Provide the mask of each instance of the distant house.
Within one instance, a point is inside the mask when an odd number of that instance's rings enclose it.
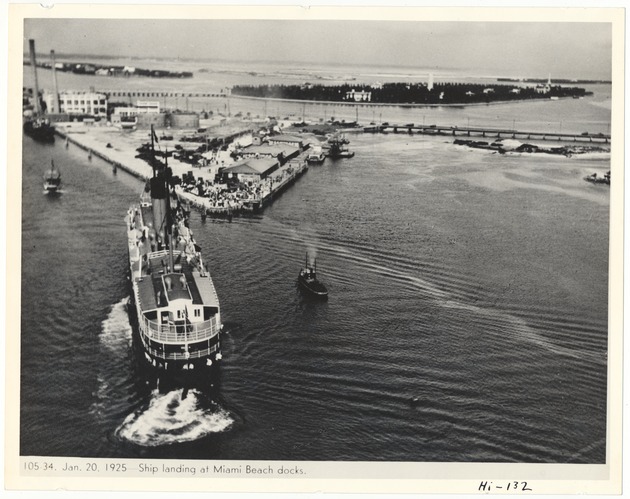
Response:
[[[483,93],[486,94],[494,93],[494,88],[487,87],[489,88],[483,88]]]
[[[510,90],[511,93],[516,94],[520,94],[521,90],[520,88],[514,88]]]
[[[363,91],[356,91],[353,89],[346,93],[346,100],[353,100],[356,102],[367,102],[371,101],[371,92]]]
[[[223,182],[227,182],[231,180],[237,179],[242,182],[258,182],[264,179],[279,168],[280,165],[277,159],[271,158],[248,158],[239,161],[221,171],[221,177]]]

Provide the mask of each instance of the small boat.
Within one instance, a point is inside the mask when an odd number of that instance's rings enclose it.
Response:
[[[326,155],[322,149],[322,148],[318,146],[314,146],[312,150],[307,157],[307,162],[310,164],[320,164],[324,162]]]
[[[315,297],[325,299],[328,295],[328,289],[317,279],[316,272],[316,260],[314,260],[313,266],[309,265],[308,258],[308,253],[305,259],[305,267],[300,272],[298,276],[298,286],[304,291]]]
[[[344,158],[351,158],[354,156],[354,152],[350,151],[345,145],[349,143],[349,142],[344,136],[335,135],[330,137],[327,143],[328,147],[328,156],[333,159]]]
[[[59,170],[55,166],[53,160],[51,160],[51,168],[45,173],[44,178],[44,191],[52,193],[57,192],[57,191],[61,185],[61,178]]]
[[[609,170],[607,173],[606,173],[601,177],[598,176],[597,173],[594,173],[583,178],[587,181],[596,184],[603,184],[610,185],[610,181],[611,175]]]

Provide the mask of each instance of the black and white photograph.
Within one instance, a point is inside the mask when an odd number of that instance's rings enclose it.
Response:
[[[176,6],[145,6],[133,12],[105,7],[14,7],[10,37],[9,134],[10,217],[16,229],[7,259],[16,279],[7,307],[16,319],[6,365],[14,367],[15,407],[9,439],[16,445],[16,472],[22,480],[107,477],[112,488],[123,487],[127,478],[222,479],[287,479],[286,491],[316,478],[436,478],[438,465],[505,465],[499,475],[469,474],[470,492],[543,492],[546,465],[567,465],[578,474],[562,476],[570,493],[583,492],[579,480],[595,480],[619,491],[620,449],[620,377],[610,377],[622,358],[620,293],[621,207],[623,192],[623,61],[615,62],[624,16],[622,9],[523,9],[442,11],[352,10],[283,8],[284,16],[263,8],[180,12]],[[510,474],[510,465],[530,465],[528,474]]]

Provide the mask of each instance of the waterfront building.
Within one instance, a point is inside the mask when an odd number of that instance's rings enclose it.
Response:
[[[107,115],[107,99],[106,95],[100,93],[92,92],[64,91],[59,94],[60,113],[64,113],[70,115],[89,115],[99,117]],[[54,105],[54,94],[48,92],[44,97],[48,109],[53,109]]]
[[[160,115],[160,105],[159,101],[137,101],[134,107],[115,107],[110,119],[112,124],[119,125],[135,126],[137,123],[142,122],[143,126],[149,126],[153,124],[157,126],[164,126],[164,117]]]
[[[294,158],[300,154],[300,148],[289,144],[279,144],[275,145],[265,144],[260,145],[252,145],[241,150],[239,155],[244,158],[273,158],[278,160],[282,164],[287,161]]]
[[[158,114],[160,111],[160,105],[159,101],[137,101],[136,106],[132,107],[118,107],[114,108],[113,114],[122,117],[131,117],[136,116],[142,114]]]
[[[249,158],[238,161],[221,172],[222,181],[227,182],[236,179],[242,182],[259,182],[267,177],[272,173],[278,169],[280,165],[277,159],[271,158]]]
[[[304,147],[303,138],[291,135],[285,134],[276,134],[278,135],[268,136],[267,139],[268,144],[273,145],[291,145],[299,148],[299,150],[303,150]]]

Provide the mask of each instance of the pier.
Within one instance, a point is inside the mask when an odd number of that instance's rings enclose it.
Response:
[[[306,159],[308,149],[294,159],[289,161],[270,174],[262,183],[258,194],[251,192],[243,195],[237,199],[227,198],[218,206],[206,197],[196,195],[177,186],[175,192],[179,198],[202,210],[204,214],[212,216],[229,216],[240,213],[256,212],[268,205],[308,170]],[[132,144],[128,136],[125,142],[120,134],[110,128],[81,130],[71,127],[56,126],[55,132],[69,143],[88,152],[88,158],[97,157],[111,164],[114,172],[120,169],[142,180],[148,180],[152,175],[151,166],[145,161],[137,157],[136,144]],[[195,177],[210,181],[215,179],[208,168],[195,168],[188,164],[172,159],[168,162],[175,175],[183,178],[192,172]],[[235,138],[241,134],[234,134]]]
[[[475,137],[507,138],[527,140],[547,140],[580,142],[599,143],[610,143],[611,138],[610,135],[600,133],[592,134],[586,132],[579,134],[568,132],[564,133],[560,132],[548,132],[520,131],[512,129],[477,127],[464,127],[445,125],[422,125],[408,124],[404,125],[390,124],[382,124],[363,127],[363,132],[370,133],[401,133],[431,135],[442,135]]]
[[[308,165],[303,156],[301,156],[297,159],[287,163],[271,174],[265,184],[266,186],[258,196],[254,196],[234,201],[227,201],[221,206],[214,205],[210,199],[205,197],[195,195],[180,188],[176,188],[176,193],[180,199],[185,200],[195,207],[200,209],[206,215],[218,217],[227,216],[229,217],[235,214],[244,213],[254,213],[259,211],[264,207],[272,203],[274,199],[291,185],[308,170]]]

